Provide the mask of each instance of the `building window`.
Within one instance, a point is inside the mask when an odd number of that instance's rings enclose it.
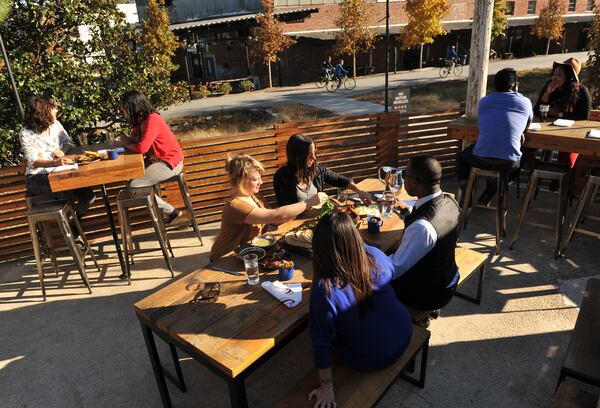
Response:
[[[506,5],[508,9],[506,13],[506,15],[514,15],[515,7],[515,1],[506,1]]]
[[[568,12],[574,12],[576,8],[576,0],[569,0],[568,5]]]
[[[588,0],[586,9],[589,11],[593,11],[595,4],[595,0]]]
[[[529,0],[528,3],[527,13],[530,14],[535,14],[536,12],[536,0]]]

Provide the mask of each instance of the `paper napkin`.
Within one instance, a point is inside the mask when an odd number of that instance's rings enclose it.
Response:
[[[528,130],[534,131],[536,130],[540,130],[541,128],[541,124],[539,123],[531,123],[529,126]]]
[[[272,282],[266,281],[261,283],[262,287],[285,305],[289,308],[293,308],[302,302],[302,287],[301,283],[291,283],[285,284],[279,281]]]
[[[573,126],[575,122],[574,120],[560,119],[556,119],[553,123],[553,125],[561,127],[569,127]]]
[[[76,162],[75,164],[58,166],[56,167],[52,167],[46,168],[47,172],[51,172],[53,173],[71,170],[76,170],[78,169],[78,165]]]
[[[587,132],[586,137],[593,138],[600,138],[600,130],[595,129],[591,129],[591,130]]]

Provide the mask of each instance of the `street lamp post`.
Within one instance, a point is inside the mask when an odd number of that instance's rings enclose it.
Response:
[[[389,94],[388,90],[389,80],[389,21],[390,15],[389,6],[390,0],[386,0],[386,39],[385,62],[385,112],[389,112]]]
[[[1,34],[0,35],[0,46],[5,63],[7,68],[9,79],[19,111],[22,121],[24,118],[24,114],[23,109],[18,92],[13,76],[8,57],[4,44]]]

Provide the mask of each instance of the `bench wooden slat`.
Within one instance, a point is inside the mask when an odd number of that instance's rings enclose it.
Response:
[[[413,333],[409,346],[402,356],[391,366],[383,370],[372,372],[362,372],[352,368],[342,362],[335,361],[333,367],[334,388],[337,408],[363,408],[372,407],[381,397],[423,345],[430,338],[430,331],[413,324]],[[308,393],[319,385],[318,371],[314,368],[292,388],[275,406],[280,408],[313,407],[315,403],[314,399],[307,401]]]
[[[561,372],[561,380],[567,375],[600,387],[600,279],[590,278],[587,286],[582,304],[568,348],[566,357]]]

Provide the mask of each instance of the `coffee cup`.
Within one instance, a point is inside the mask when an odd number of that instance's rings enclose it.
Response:
[[[116,160],[118,157],[118,153],[117,149],[112,149],[107,151],[109,160]]]
[[[369,233],[379,233],[380,229],[383,224],[383,220],[381,218],[374,216],[372,216],[368,218],[367,227]]]
[[[279,281],[287,281],[293,278],[294,274],[294,266],[292,266],[288,268],[283,267],[279,267]]]

